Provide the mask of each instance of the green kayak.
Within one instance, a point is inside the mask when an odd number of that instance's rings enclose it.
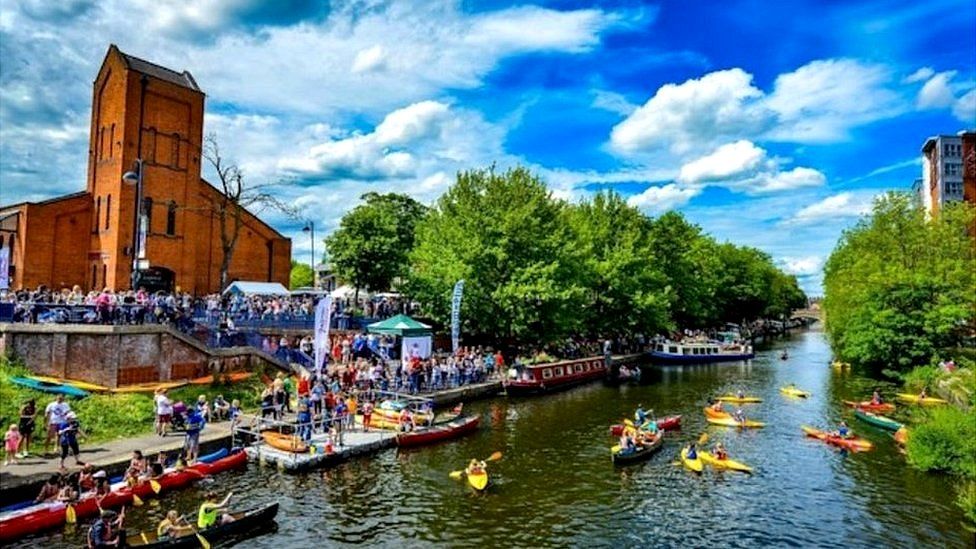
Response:
[[[890,431],[895,432],[902,428],[902,424],[892,419],[863,410],[856,408],[854,411],[855,416],[859,419],[874,426]]]

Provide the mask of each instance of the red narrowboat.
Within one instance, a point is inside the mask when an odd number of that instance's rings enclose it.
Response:
[[[591,358],[543,364],[524,366],[516,379],[505,379],[502,384],[507,395],[521,395],[536,394],[561,390],[577,385],[599,380],[605,378],[607,374],[607,366],[604,357],[591,357]]]
[[[425,445],[459,437],[475,431],[480,423],[480,415],[459,417],[447,423],[426,428],[420,428],[416,431],[400,433],[397,434],[397,445],[401,447],[413,447]]]

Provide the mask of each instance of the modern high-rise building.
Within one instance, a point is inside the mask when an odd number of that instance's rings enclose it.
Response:
[[[922,148],[922,178],[914,183],[913,190],[918,193],[922,204],[930,214],[935,214],[947,203],[955,201],[965,201],[976,204],[976,131],[964,130],[955,135],[942,135],[928,138]]]

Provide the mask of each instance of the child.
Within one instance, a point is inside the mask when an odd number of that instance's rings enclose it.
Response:
[[[228,410],[228,416],[231,421],[231,428],[236,427],[239,421],[239,417],[241,414],[241,407],[239,399],[233,399],[231,404]]]
[[[9,465],[16,462],[17,458],[17,451],[22,438],[17,424],[11,424],[4,438],[5,442],[6,458],[4,464]]]

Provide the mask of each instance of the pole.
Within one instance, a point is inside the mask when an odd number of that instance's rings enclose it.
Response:
[[[311,244],[311,267],[313,271],[313,289],[317,288],[316,287],[316,282],[315,259],[315,246],[314,225],[314,221],[309,221]]]
[[[135,218],[133,236],[133,240],[131,249],[132,257],[132,268],[130,278],[130,286],[133,291],[137,290],[139,260],[141,255],[139,247],[141,243],[140,236],[143,211],[142,199],[143,189],[143,176],[144,166],[142,158],[136,159],[137,173],[137,177],[135,197]]]

